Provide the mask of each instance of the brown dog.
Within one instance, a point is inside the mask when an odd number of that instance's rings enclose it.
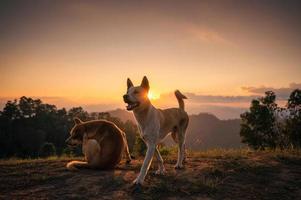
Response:
[[[134,180],[134,184],[138,185],[142,184],[149,169],[154,153],[159,162],[159,168],[156,173],[159,174],[164,174],[165,170],[163,163],[163,160],[157,147],[157,146],[170,132],[173,138],[178,144],[178,159],[175,168],[179,169],[183,168],[183,162],[185,155],[185,140],[186,130],[190,119],[184,109],[184,100],[182,100],[187,98],[178,90],[175,91],[175,96],[179,104],[179,108],[159,109],[155,108],[151,103],[147,95],[150,87],[147,77],[144,76],[141,84],[135,87],[130,79],[127,80],[127,93],[123,96],[125,104],[127,103],[126,110],[132,110],[137,121],[141,136],[147,146],[147,152],[138,177]]]
[[[95,120],[84,122],[77,118],[74,118],[75,126],[71,129],[70,136],[66,141],[68,145],[73,146],[82,145],[82,151],[85,156],[86,162],[78,161],[72,161],[68,163],[66,167],[70,170],[74,170],[80,168],[89,168],[106,169],[113,168],[119,163],[122,158],[124,152],[128,163],[131,161],[131,157],[129,151],[125,133],[118,128],[115,124],[106,120]]]

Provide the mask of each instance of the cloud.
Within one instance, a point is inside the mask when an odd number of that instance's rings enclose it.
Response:
[[[211,30],[208,28],[206,28],[192,24],[188,24],[190,25],[186,25],[186,31],[194,38],[202,42],[206,42],[218,44],[229,45],[233,46],[233,43],[229,40],[224,37],[219,33],[213,30]]]
[[[283,100],[287,99],[292,91],[295,89],[301,88],[301,83],[290,83],[288,87],[284,87],[278,88],[262,86],[258,87],[242,87],[242,90],[246,91],[253,95],[259,95],[263,96],[266,91],[272,91],[276,93],[278,99]]]
[[[234,103],[243,103],[248,102],[248,103],[253,99],[260,97],[259,95],[239,96],[232,96],[212,95],[204,95],[188,92],[183,92],[188,98],[190,102],[197,103],[204,103],[208,104],[219,103],[223,103],[227,104]],[[174,94],[172,93],[164,93],[166,94],[161,94],[161,96],[160,98],[162,101],[175,99]]]
[[[259,92],[255,94],[241,96],[209,95],[205,95],[188,92],[182,92],[189,98],[185,102],[185,110],[190,114],[197,114],[203,112],[211,113],[215,115],[221,119],[228,119],[239,118],[240,114],[248,110],[253,99],[257,99],[263,96],[264,92]],[[154,105],[161,108],[178,107],[178,103],[173,92],[169,93],[161,94],[160,99],[153,101]],[[277,98],[277,104],[282,107],[285,106],[288,96],[283,96],[283,98]],[[290,91],[299,84],[290,84]]]
[[[245,96],[229,96],[211,95],[198,95],[194,93],[186,93],[186,94],[192,101],[206,103],[234,103],[249,102],[253,99],[260,97],[255,95]]]

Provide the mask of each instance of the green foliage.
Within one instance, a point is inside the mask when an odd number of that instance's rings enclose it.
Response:
[[[295,89],[290,95],[289,100],[288,98],[288,103],[287,107],[289,108],[293,108],[294,109],[299,108],[300,110],[301,102],[301,90],[299,89]]]
[[[54,145],[54,144],[46,142],[46,143],[43,144],[40,151],[39,156],[42,157],[47,157],[56,155],[56,149]]]
[[[274,112],[277,107],[276,102],[275,104],[276,97],[274,93],[270,91],[266,92],[266,96],[257,100],[253,100],[251,104],[250,111],[243,113],[241,116],[242,121],[240,134],[242,138],[242,142],[247,144],[251,147],[255,149],[276,148],[278,140],[278,133],[274,129],[275,121]]]
[[[159,151],[162,156],[172,155],[173,154],[175,155],[177,152],[177,145],[176,145],[172,147],[163,146],[159,148]]]
[[[146,152],[147,148],[146,145],[142,139],[138,136],[137,136],[133,151],[136,156],[144,156]]]
[[[278,148],[282,149],[293,148],[301,148],[301,90],[297,89],[290,94],[286,108],[279,108],[275,102],[277,96],[271,91],[265,92],[266,96],[252,101],[249,111],[242,114],[241,117],[242,120],[240,134],[243,142],[247,144],[254,149],[268,149],[266,148],[274,149]]]
[[[290,115],[286,122],[285,130],[291,143],[292,148],[301,148],[301,90],[297,89],[291,93],[291,94],[288,100],[287,108],[289,109]]]
[[[10,157],[14,156],[21,157],[38,157],[42,146],[45,143],[52,143],[56,150],[56,155],[61,155],[62,153],[76,155],[80,155],[81,149],[78,148],[70,150],[66,150],[66,145],[65,141],[69,136],[69,132],[74,124],[73,119],[74,117],[78,117],[84,121],[95,119],[106,119],[113,122],[122,130],[126,133],[127,138],[130,150],[133,150],[137,134],[137,126],[129,121],[124,123],[118,118],[113,117],[108,113],[92,113],[90,114],[80,107],[71,108],[68,112],[65,108],[57,109],[55,105],[45,104],[41,100],[24,97],[21,97],[19,100],[9,101],[6,104],[2,112],[0,112],[0,157]]]
[[[82,150],[81,146],[76,146],[78,147],[68,147],[64,148],[61,155],[63,156],[72,157],[78,157],[83,156]]]

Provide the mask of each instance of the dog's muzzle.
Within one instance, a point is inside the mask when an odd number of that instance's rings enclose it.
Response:
[[[130,101],[129,97],[127,94],[123,96],[123,98],[124,102],[128,104],[126,107],[126,108],[128,111],[132,110],[140,105],[140,103],[138,102],[134,102]]]

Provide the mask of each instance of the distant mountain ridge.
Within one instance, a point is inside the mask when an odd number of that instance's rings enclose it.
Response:
[[[241,142],[241,140],[239,135],[241,119],[221,120],[212,114],[206,113],[200,113],[197,115],[189,115],[190,121],[187,130],[186,144],[187,148],[195,150],[201,150],[213,148],[237,148],[245,146]],[[108,112],[114,117],[117,117],[124,121],[130,120],[136,123],[133,113],[122,109],[117,109]],[[169,135],[164,142],[168,146],[174,145],[174,143]]]

